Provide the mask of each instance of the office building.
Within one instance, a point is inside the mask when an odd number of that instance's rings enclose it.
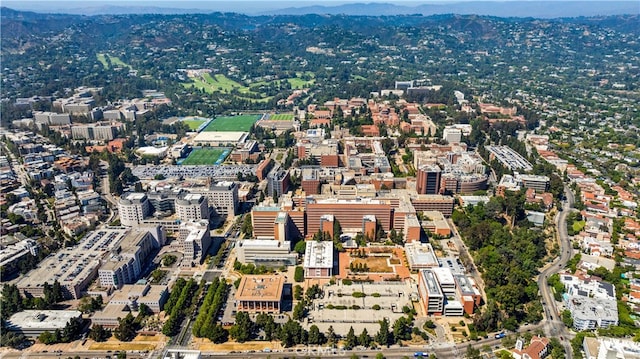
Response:
[[[279,198],[288,191],[290,184],[290,177],[289,172],[283,169],[276,165],[267,176],[267,195],[271,196],[275,198]]]
[[[135,226],[141,223],[147,216],[151,214],[151,206],[146,194],[142,193],[131,193],[119,199],[118,206],[121,224],[125,226]]]
[[[424,243],[415,242],[411,243],[406,243],[404,247],[406,256],[409,266],[410,270],[417,270],[429,268],[434,268],[439,266],[438,260],[432,247],[430,243]]]
[[[376,220],[382,227],[383,231],[389,231],[391,227],[391,205],[386,201],[366,198],[348,199],[339,199],[335,198],[319,199],[309,198],[306,205],[307,219],[307,235],[311,235],[317,232],[320,228],[322,217],[327,214],[331,214],[340,224],[343,230],[350,229],[355,229],[356,232],[362,230],[363,226],[363,218],[370,215],[374,216]]]
[[[80,323],[82,319],[82,312],[75,310],[25,310],[12,315],[5,324],[8,331],[22,334],[27,337],[32,338],[36,338],[46,331],[52,333],[57,330],[62,331],[70,321],[74,320]]]
[[[284,288],[284,277],[280,275],[245,275],[242,278],[235,294],[236,308],[237,311],[243,311],[253,313],[257,312],[270,313],[280,313]]]
[[[416,176],[416,190],[418,194],[440,194],[441,176],[441,170],[439,166],[435,165],[424,165],[418,168]]]
[[[450,144],[456,143],[460,143],[462,139],[462,132],[460,129],[456,128],[445,127],[443,131],[443,136],[442,138]]]
[[[291,244],[287,241],[283,242],[270,239],[259,239],[257,240],[243,240],[237,241],[236,250],[237,260],[244,264],[251,263],[257,266],[263,265],[270,268],[293,265],[297,264],[297,253],[291,253]]]
[[[320,242],[316,241],[307,241],[303,265],[305,276],[305,278],[330,278],[333,274],[333,241],[324,241]]]
[[[426,311],[430,315],[442,315],[444,312],[444,304],[445,298],[434,273],[429,269],[424,269],[419,272],[418,289]]]
[[[196,265],[202,263],[211,244],[211,239],[207,220],[200,220],[202,221],[182,223],[179,230],[178,240],[182,245],[184,256],[180,266],[187,267],[191,267]]]
[[[188,193],[175,200],[175,210],[178,217],[183,221],[190,221],[209,220],[209,205],[206,197],[200,194],[194,194]]]
[[[150,231],[134,231],[127,232],[127,234],[120,243],[112,248],[111,253],[105,262],[98,271],[99,280],[102,287],[108,287],[121,288],[123,285],[135,283],[140,277],[144,267],[150,258],[152,252],[160,247],[159,242]]]

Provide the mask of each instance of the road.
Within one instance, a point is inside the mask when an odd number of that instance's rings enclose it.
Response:
[[[538,284],[542,297],[545,313],[544,329],[547,336],[560,337],[564,339],[561,342],[565,349],[567,359],[572,359],[572,351],[570,341],[571,334],[560,319],[553,294],[548,284],[548,277],[564,268],[569,260],[573,255],[573,251],[571,241],[567,234],[566,219],[567,215],[571,212],[574,202],[574,197],[572,192],[569,188],[565,186],[565,194],[567,199],[563,204],[563,210],[558,212],[555,218],[555,223],[560,244],[560,256],[555,260],[541,272],[538,278]]]

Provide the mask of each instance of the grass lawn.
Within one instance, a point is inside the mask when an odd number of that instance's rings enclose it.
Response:
[[[262,116],[258,115],[240,115],[238,116],[218,117],[213,120],[203,131],[207,132],[214,131],[241,131],[248,132],[253,124]]]
[[[189,128],[189,129],[194,131],[198,129],[199,126],[206,122],[205,120],[183,120],[182,122],[186,124]]]
[[[312,79],[307,81],[300,78],[288,78],[287,80],[290,84],[293,89],[298,89],[307,87],[315,83],[315,79]]]
[[[198,149],[193,149],[187,158],[180,163],[183,165],[213,165],[217,162],[222,162],[230,152],[227,148],[200,148]]]
[[[100,61],[105,69],[108,69],[109,67],[108,63],[107,62],[105,54],[99,53],[98,52],[97,57],[98,61]]]
[[[106,54],[102,53],[98,53],[97,56],[98,61],[100,61],[104,67],[104,68],[108,69],[109,67],[109,61],[110,61],[112,67],[129,67],[130,69],[130,66],[122,61],[119,57],[114,56],[110,56]]]
[[[269,120],[274,121],[289,121],[293,120],[294,116],[293,114],[273,114],[269,116]]]
[[[573,221],[572,228],[575,233],[576,233],[580,232],[585,226],[586,222],[584,221],[575,221],[574,223]]]

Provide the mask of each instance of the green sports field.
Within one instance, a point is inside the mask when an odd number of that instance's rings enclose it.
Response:
[[[198,129],[206,120],[183,120],[180,122],[182,122],[188,126],[190,130],[194,131]]]
[[[248,132],[253,124],[262,116],[260,115],[241,115],[237,116],[218,117],[213,120],[203,131],[208,132],[216,131],[225,132],[237,131]]]
[[[182,165],[210,165],[219,164],[223,162],[226,158],[230,152],[230,150],[226,148],[194,148],[187,158],[180,163]]]
[[[293,120],[294,116],[293,114],[273,114],[269,116],[269,120],[274,121],[289,121]]]

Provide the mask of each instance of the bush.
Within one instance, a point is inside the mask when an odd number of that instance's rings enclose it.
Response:
[[[373,292],[372,297],[378,298],[381,297],[381,294],[379,293],[374,293]]]
[[[352,295],[354,298],[362,298],[366,297],[366,294],[362,292],[353,292]]]
[[[380,305],[376,304],[372,306],[372,309],[375,310],[379,310],[381,309]]]
[[[348,279],[343,279],[342,282],[343,285],[352,285],[353,281],[352,283],[352,280]]]

